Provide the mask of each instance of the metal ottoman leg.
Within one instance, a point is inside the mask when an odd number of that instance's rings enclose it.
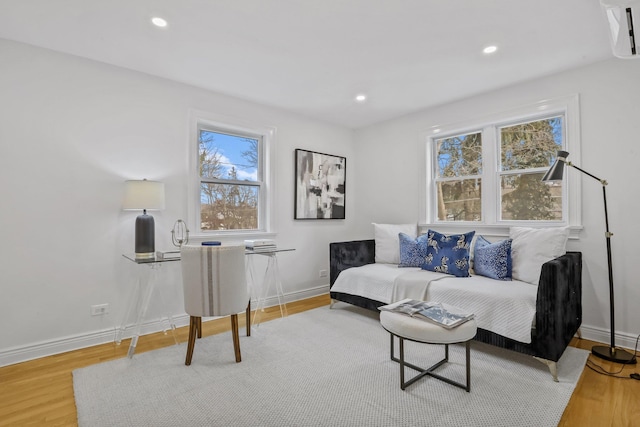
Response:
[[[448,362],[449,352],[449,344],[445,344],[445,358],[441,360],[429,368],[425,369],[405,361],[404,346],[404,338],[397,335],[399,342],[399,358],[395,358],[394,343],[394,334],[390,333],[390,352],[391,360],[399,363],[400,367],[400,386],[402,390],[415,382],[425,376],[430,376],[460,388],[466,389],[464,390],[470,393],[470,340],[465,342],[466,376],[466,384],[463,384],[437,374],[433,372],[437,368]],[[405,382],[405,367],[413,369],[420,373]]]

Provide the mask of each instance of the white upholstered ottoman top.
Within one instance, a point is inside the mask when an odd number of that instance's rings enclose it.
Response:
[[[476,335],[477,327],[475,319],[471,319],[464,323],[454,328],[448,329],[425,320],[411,317],[407,315],[386,311],[380,311],[380,322],[384,329],[400,337],[420,342],[436,344],[448,344],[464,342],[470,340]],[[453,307],[447,306],[446,308],[455,311]]]

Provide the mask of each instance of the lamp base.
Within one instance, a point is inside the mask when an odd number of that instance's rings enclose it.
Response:
[[[135,229],[135,249],[136,259],[152,259],[155,255],[155,231],[154,218],[146,213],[145,209],[142,215],[140,215],[136,218]]]
[[[600,358],[611,361],[616,363],[629,364],[637,364],[637,359],[635,354],[630,353],[623,349],[619,348],[613,348],[609,346],[592,346],[592,354]]]

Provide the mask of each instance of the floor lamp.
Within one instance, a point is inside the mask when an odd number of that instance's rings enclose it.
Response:
[[[562,181],[564,168],[564,164],[574,168],[592,178],[602,183],[605,216],[607,255],[609,283],[611,339],[610,346],[592,346],[592,353],[596,356],[611,361],[619,363],[632,364],[636,363],[636,359],[635,355],[615,346],[615,332],[614,299],[614,290],[612,266],[611,245],[610,239],[613,234],[609,230],[606,190],[607,181],[599,178],[572,164],[567,158],[569,153],[565,151],[558,151],[556,160],[549,170],[542,179],[542,181]]]

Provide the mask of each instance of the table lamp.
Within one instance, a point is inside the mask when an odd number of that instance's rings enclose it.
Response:
[[[615,326],[614,303],[614,288],[612,262],[611,248],[611,244],[610,240],[613,235],[609,230],[606,190],[607,181],[597,177],[572,164],[567,158],[569,153],[565,151],[558,151],[555,162],[541,180],[546,182],[561,181],[563,178],[564,165],[571,167],[600,182],[602,185],[604,205],[605,223],[605,232],[607,252],[610,306],[610,346],[592,346],[592,354],[603,359],[618,363],[629,364],[636,364],[636,359],[635,355],[615,346]]]
[[[129,180],[125,182],[125,188],[123,204],[123,210],[143,210],[143,214],[136,217],[135,230],[135,255],[136,259],[149,259],[155,257],[155,231],[154,218],[147,214],[147,210],[157,210],[164,209],[165,203],[164,184],[156,181],[145,180]]]

